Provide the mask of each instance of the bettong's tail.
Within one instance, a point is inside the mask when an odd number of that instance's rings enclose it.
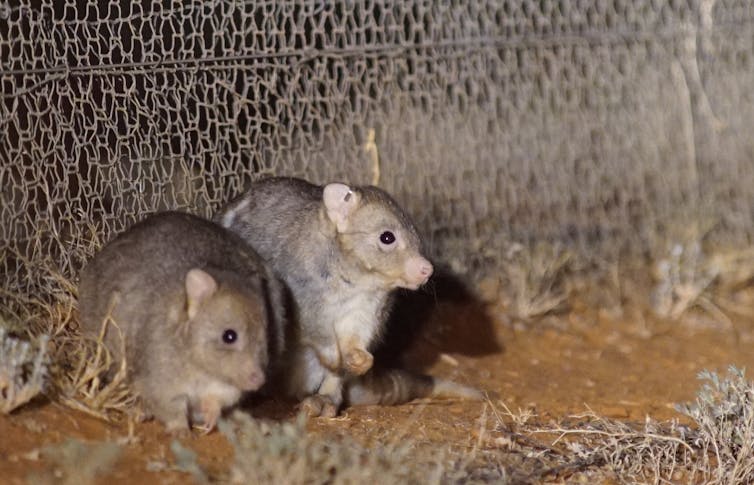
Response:
[[[485,396],[480,390],[448,380],[426,375],[414,373],[403,369],[374,369],[363,376],[351,379],[345,386],[344,399],[347,404],[354,405],[376,404],[389,405],[406,403],[414,399],[431,397],[446,398],[456,398],[472,400],[483,400]]]

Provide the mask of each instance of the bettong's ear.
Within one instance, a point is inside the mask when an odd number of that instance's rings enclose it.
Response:
[[[214,278],[206,272],[197,268],[189,270],[186,275],[185,282],[188,306],[187,310],[189,319],[193,319],[198,312],[201,305],[217,291],[218,285]]]
[[[340,183],[332,183],[325,186],[323,193],[323,200],[326,210],[328,218],[335,224],[338,232],[343,232],[347,229],[349,219],[359,204],[359,195],[348,186]]]

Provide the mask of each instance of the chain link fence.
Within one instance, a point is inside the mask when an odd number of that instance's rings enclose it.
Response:
[[[175,208],[208,216],[257,176],[298,175],[320,183],[336,179],[358,184],[376,183],[393,194],[416,219],[434,258],[469,276],[497,269],[508,242],[551,241],[567,245],[588,258],[608,260],[626,252],[641,255],[668,234],[693,227],[726,244],[749,244],[754,213],[754,68],[754,9],[749,1],[520,0],[299,2],[295,1],[0,1],[0,275],[3,299],[10,293],[42,296],[53,289],[38,265],[44,263],[73,278],[96,241],[102,242],[150,212]]]

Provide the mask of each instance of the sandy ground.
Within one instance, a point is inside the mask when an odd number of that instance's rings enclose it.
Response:
[[[673,408],[675,403],[692,400],[699,385],[696,375],[702,368],[723,372],[729,364],[752,369],[751,332],[745,322],[738,322],[738,333],[701,318],[682,323],[659,321],[640,311],[625,311],[617,317],[576,302],[569,312],[547,318],[534,324],[518,325],[511,321],[501,304],[483,304],[469,297],[459,288],[443,289],[445,298],[429,294],[423,303],[409,305],[407,313],[424,322],[423,326],[407,326],[388,335],[409,367],[480,387],[490,392],[492,404],[501,400],[510,410],[531,410],[543,423],[590,409],[600,415],[638,423],[647,415],[662,420],[681,417]],[[21,409],[10,416],[0,416],[0,483],[56,482],[68,462],[84,468],[95,450],[102,451],[100,444],[90,449],[80,446],[45,448],[75,438],[85,442],[124,441],[129,434],[127,423],[107,423],[49,402],[41,401]],[[393,407],[367,406],[347,409],[336,419],[313,419],[308,422],[309,431],[323,437],[351,436],[368,445],[408,439],[431,445],[451,444],[462,450],[473,446],[481,426],[480,417],[489,411],[490,403],[451,401],[421,401]],[[100,483],[186,483],[188,475],[165,469],[175,460],[169,446],[172,440],[157,423],[136,424],[132,438]],[[232,448],[221,433],[207,435],[190,437],[181,441],[199,454],[199,462],[212,472],[226,469],[233,458]],[[264,401],[251,407],[253,416],[278,420],[293,419],[296,412],[294,403]],[[393,361],[396,357],[384,354],[379,358]]]

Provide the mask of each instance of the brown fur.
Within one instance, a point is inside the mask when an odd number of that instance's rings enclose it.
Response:
[[[186,214],[169,212],[152,216],[132,227],[104,247],[89,263],[82,273],[79,291],[82,331],[96,337],[109,312],[116,327],[108,326],[104,341],[114,355],[117,364],[124,356],[120,355],[120,333],[124,339],[129,375],[149,414],[156,416],[173,430],[187,429],[193,421],[212,428],[222,408],[233,405],[243,392],[255,390],[263,384],[268,360],[268,321],[278,317],[281,307],[278,283],[268,272],[258,255],[237,236],[206,220]],[[274,352],[280,351],[281,340],[274,336],[271,342]],[[229,343],[224,336],[229,329],[235,333],[236,339]]]

